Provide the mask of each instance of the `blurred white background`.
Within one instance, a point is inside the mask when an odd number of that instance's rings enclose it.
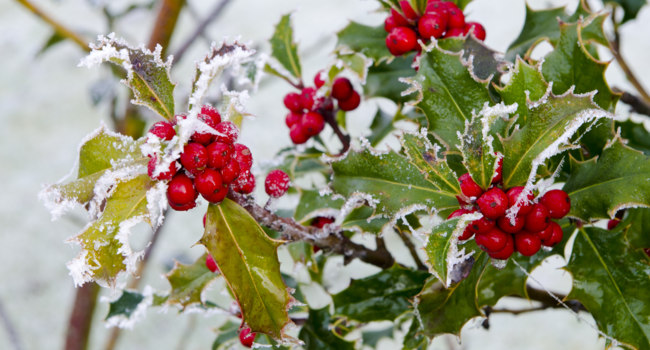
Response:
[[[64,243],[65,239],[77,233],[85,224],[83,212],[77,211],[53,223],[48,212],[36,197],[43,184],[55,182],[69,172],[74,165],[79,141],[103,121],[110,125],[105,107],[96,108],[91,105],[89,87],[108,73],[102,69],[87,70],[76,66],[84,53],[72,43],[62,43],[36,58],[37,53],[50,34],[50,28],[13,0],[1,0],[0,6],[0,184],[2,191],[0,206],[0,248],[1,264],[0,302],[5,314],[1,324],[12,323],[23,349],[62,349],[69,311],[74,297],[74,286],[64,264],[77,254],[77,247]],[[379,3],[373,0],[283,0],[279,1],[239,0],[231,3],[222,17],[208,28],[208,35],[215,40],[237,37],[261,45],[263,51],[269,52],[266,43],[281,15],[292,11],[295,34],[298,41],[306,81],[331,60],[330,54],[336,42],[334,33],[344,27],[349,19],[375,25],[384,19],[374,13]],[[554,310],[517,316],[493,315],[489,332],[471,323],[464,328],[460,345],[452,337],[440,337],[431,347],[438,349],[603,349],[605,343],[590,326],[566,311]],[[183,349],[208,349],[214,338],[212,329],[221,323],[219,316],[189,315],[149,310],[147,317],[132,330],[123,333],[117,349],[175,349],[180,342]],[[242,141],[251,147],[256,160],[270,158],[278,149],[291,144],[283,120],[285,112],[281,99],[290,87],[279,79],[269,78],[250,100],[249,110],[258,117],[245,122]],[[190,257],[201,253],[200,247],[190,248],[201,235],[201,209],[187,213],[172,213],[141,285],[149,284],[160,289],[168,288],[162,276],[175,257]],[[503,52],[516,37],[523,25],[525,6],[524,0],[476,0],[465,10],[469,18],[481,22],[487,29],[487,45]],[[650,87],[650,40],[650,10],[646,6],[637,19],[622,28],[622,50],[636,74]],[[102,17],[87,1],[58,0],[54,1],[39,0],[35,3],[90,40],[105,30]],[[154,17],[150,12],[140,11],[128,16],[118,23],[119,35],[133,43],[146,42]],[[187,91],[192,78],[193,61],[203,56],[208,45],[200,39],[173,73],[179,91]],[[568,292],[571,278],[557,269],[561,261],[547,263],[539,278],[549,287],[560,292]],[[91,334],[90,349],[101,349],[109,332],[101,323],[106,314],[107,303],[100,303],[96,313],[96,326]],[[183,11],[171,45],[172,53],[193,30],[199,20]],[[374,103],[364,103],[362,108],[350,114],[360,126],[351,130],[357,135],[374,114]],[[612,85],[632,90],[614,63],[606,74]],[[573,11],[578,1],[529,1],[532,8],[565,5]],[[202,17],[215,5],[212,1],[189,0]],[[14,349],[5,327],[0,328],[0,349]],[[399,349],[399,344],[384,339],[380,344],[385,349]],[[111,5],[118,10],[125,1],[112,1]],[[597,1],[590,1],[593,8],[599,8]],[[348,266],[348,275],[356,275]]]

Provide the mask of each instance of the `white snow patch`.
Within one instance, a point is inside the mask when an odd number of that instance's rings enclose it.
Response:
[[[167,183],[163,181],[158,181],[154,186],[147,191],[146,196],[147,204],[147,208],[149,215],[149,219],[152,227],[155,231],[163,223],[164,219],[164,212],[167,207],[168,203],[166,197]]]

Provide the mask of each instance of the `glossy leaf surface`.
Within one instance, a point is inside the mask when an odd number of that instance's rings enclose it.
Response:
[[[214,281],[218,274],[212,272],[207,268],[205,263],[207,255],[204,254],[200,257],[192,264],[187,265],[176,262],[173,269],[165,275],[171,286],[171,290],[167,299],[167,304],[178,304],[182,309],[194,304],[202,304],[201,295],[210,282]]]
[[[307,322],[302,328],[299,334],[299,338],[304,342],[304,349],[309,350],[332,349],[350,350],[354,349],[354,343],[346,341],[336,334],[335,334],[331,324],[331,317],[328,311],[328,307],[316,310],[312,309],[309,310],[309,316]]]
[[[270,40],[271,48],[271,55],[294,77],[300,79],[302,76],[301,65],[297,50],[297,46],[293,38],[293,31],[290,20],[291,15],[287,14],[282,17],[280,21],[276,26],[275,31]]]

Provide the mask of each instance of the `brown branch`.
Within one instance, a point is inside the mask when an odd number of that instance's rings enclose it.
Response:
[[[421,260],[418,254],[415,246],[411,240],[405,232],[399,227],[395,227],[395,229],[398,234],[409,251],[419,270],[428,271],[427,267]]]
[[[609,48],[613,55],[616,59],[627,78],[630,82],[635,88],[646,102],[650,103],[650,96],[645,90],[643,86],[632,71],[624,58],[620,53],[620,34],[618,29],[619,25],[616,21],[616,7],[614,7],[613,12],[611,16],[614,28],[614,40],[609,42]]]
[[[526,287],[527,293],[529,299],[535,301],[542,303],[545,306],[555,308],[565,308],[560,304],[550,295],[544,290],[542,290],[528,286]],[[554,293],[557,298],[564,301],[562,302],[575,312],[582,311],[588,311],[580,302],[573,300],[566,300],[565,302],[566,297],[565,295]]]
[[[348,151],[350,147],[350,143],[351,139],[349,135],[344,134],[340,128],[336,120],[335,113],[330,110],[326,110],[322,109],[321,112],[326,122],[332,129],[342,144],[342,148],[338,155],[341,155]]]
[[[158,12],[154,27],[150,36],[147,47],[152,51],[159,43],[163,48],[163,57],[167,48],[175,29],[176,23],[185,1],[183,0],[164,0]]]
[[[645,102],[640,98],[630,93],[622,91],[618,89],[614,88],[613,90],[616,92],[622,93],[620,100],[630,106],[634,112],[645,115],[650,116],[650,104]]]
[[[96,283],[90,282],[76,289],[76,294],[72,312],[69,319],[65,345],[65,350],[85,350],[87,347],[91,326],[91,322],[93,317],[97,296],[100,288]]]
[[[15,0],[29,10],[38,17],[45,22],[51,26],[57,34],[73,42],[79,46],[83,51],[89,52],[90,50],[88,45],[88,41],[83,38],[54,19],[49,15],[34,5],[31,1],[27,0]]]
[[[395,261],[391,254],[383,247],[379,246],[374,250],[353,242],[348,238],[342,234],[341,229],[330,225],[323,229],[319,229],[314,227],[308,227],[301,225],[291,218],[286,218],[280,217],[273,213],[256,204],[252,198],[235,193],[231,191],[228,197],[247,210],[257,222],[272,229],[281,233],[286,240],[293,241],[305,241],[327,251],[342,255],[346,264],[356,258],[367,263],[383,268],[388,268],[393,265]]]

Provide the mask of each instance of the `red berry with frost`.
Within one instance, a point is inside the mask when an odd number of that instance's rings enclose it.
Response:
[[[416,49],[417,45],[417,34],[411,29],[407,27],[395,27],[389,34],[386,38],[386,43],[387,47],[391,54],[395,56],[399,56]]]
[[[536,203],[538,204],[534,204],[530,212],[526,215],[525,220],[525,230],[532,232],[538,232],[544,230],[548,226],[552,219],[549,216],[547,208],[541,203]]]
[[[463,13],[460,9],[456,8],[449,8],[447,11],[447,26],[450,28],[458,28],[462,30],[464,29],[466,23],[465,22],[465,17]]]
[[[192,135],[190,140],[193,142],[202,144],[207,145],[213,141],[216,137],[216,134],[206,131],[201,132],[197,131]],[[205,114],[199,114],[197,118],[211,129],[215,129],[219,122],[217,122],[209,116]]]
[[[545,246],[551,247],[557,244],[562,241],[563,237],[563,231],[559,224],[552,222],[550,226],[554,227],[549,238],[547,239],[542,240],[542,244]],[[554,224],[556,225],[551,225]]]
[[[231,159],[226,165],[224,168],[222,168],[220,172],[222,177],[222,180],[224,184],[228,184],[235,180],[240,173],[240,170],[238,162],[234,159]]]
[[[512,235],[507,235],[507,241],[505,246],[501,250],[493,252],[488,252],[488,254],[491,258],[495,259],[504,260],[508,259],[514,252],[515,248],[514,239]]]
[[[173,119],[169,122],[173,125],[176,125],[182,120],[188,119],[186,114],[177,114],[179,115],[175,115]]]
[[[239,175],[234,181],[231,186],[232,186],[233,191],[243,194],[248,194],[252,193],[255,187],[255,178],[253,174],[248,170],[243,170]]]
[[[498,251],[502,249],[506,246],[508,239],[509,235],[497,228],[493,228],[493,229],[485,233],[475,235],[476,244],[480,246],[484,250],[488,252],[494,252]]]
[[[224,167],[230,160],[233,157],[234,149],[232,145],[221,142],[214,142],[206,147],[208,158],[208,167],[216,169],[220,169]]]
[[[409,19],[414,21],[418,19],[419,16],[413,8],[408,0],[400,0],[399,3],[405,18]]]
[[[304,133],[305,133],[309,136],[314,136],[320,133],[324,129],[325,123],[324,119],[322,115],[316,112],[308,112],[302,116],[301,123],[301,127]]]
[[[283,196],[287,191],[289,187],[290,183],[290,179],[288,175],[282,170],[277,169],[270,172],[267,176],[265,182],[265,190],[268,195],[272,197],[277,198]]]
[[[207,164],[208,160],[208,153],[206,148],[202,144],[189,142],[184,148],[183,152],[180,157],[180,161],[184,168],[190,172],[194,174],[199,172],[205,168]]]
[[[514,224],[506,215],[501,217],[497,220],[497,224],[500,229],[507,233],[514,234],[519,232],[523,229],[525,222],[524,216],[517,215],[514,220]]]
[[[495,172],[495,174],[491,181],[492,184],[496,184],[500,182],[501,182],[502,178],[503,158],[502,156],[500,159],[499,157],[497,168]]]
[[[240,343],[245,347],[251,348],[255,339],[256,333],[252,332],[250,328],[246,327],[241,330],[239,334]]]
[[[319,217],[321,216],[314,218],[311,223],[311,226],[313,226],[317,228],[323,228],[325,225],[330,224],[335,222],[335,220],[334,218],[326,217]]]
[[[360,94],[353,90],[351,96],[347,99],[343,100],[339,100],[338,103],[339,108],[344,111],[351,111],[355,109],[360,105],[361,99]]]
[[[620,224],[621,220],[620,220],[616,218],[616,219],[609,220],[607,224],[607,228],[608,230],[612,230]]]
[[[249,148],[243,144],[235,143],[234,146],[235,151],[234,158],[238,163],[240,171],[250,170],[252,166],[253,162],[252,154]]]
[[[526,215],[531,211],[533,206],[532,201],[535,198],[531,191],[526,197],[527,198],[522,198],[522,201],[519,207],[518,215]],[[510,207],[514,206],[524,190],[524,186],[517,186],[509,189],[506,194],[507,195]]]
[[[195,177],[194,181],[196,189],[203,197],[207,199],[213,197],[216,192],[219,192],[223,184],[222,178],[220,173],[216,170],[208,168],[202,172]]]
[[[300,94],[293,92],[286,94],[283,101],[286,108],[287,108],[291,111],[296,113],[300,113],[302,111],[303,107],[301,102],[301,98]]]
[[[459,180],[461,191],[465,196],[470,197],[479,197],[483,192],[480,186],[474,181],[469,173],[464,173],[466,174],[461,175],[458,180]]]
[[[171,163],[167,171],[162,172],[155,176],[154,175],[155,170],[157,163],[157,157],[151,157],[148,163],[148,173],[149,177],[155,180],[170,180],[176,173],[178,169],[175,161]]]
[[[444,37],[446,38],[453,37],[460,37],[464,35],[465,34],[464,29],[465,28],[452,28],[447,30]]]
[[[428,1],[428,2],[425,9],[425,13],[437,13],[446,15],[446,11],[451,8],[457,8],[457,7],[453,2],[447,1]]]
[[[482,214],[488,218],[493,219],[498,219],[499,217],[504,215],[508,207],[508,198],[506,194],[499,188],[495,187],[490,189],[481,195],[476,201]]]
[[[521,254],[525,256],[532,256],[540,250],[541,246],[541,241],[538,235],[528,232],[522,232],[515,235],[514,239],[515,241],[515,249]]]
[[[194,203],[195,199],[196,199],[198,194],[194,187],[193,181],[186,175],[182,173],[178,173],[171,179],[168,185],[167,192],[167,198],[170,203],[178,206],[182,206]]]
[[[332,86],[331,96],[338,100],[346,100],[351,96],[354,91],[354,89],[349,79],[344,77],[340,77],[335,80]]]
[[[151,128],[149,129],[149,133],[155,135],[161,139],[169,141],[177,134],[171,122],[160,121],[153,124]]]
[[[215,125],[221,122],[221,116],[217,109],[207,104],[202,106],[200,113],[201,114],[205,115],[212,119]]]
[[[446,21],[446,17],[440,14],[436,13],[428,13],[421,17],[418,22],[418,29],[419,33],[424,39],[437,38],[441,38],[445,32],[447,24]]]
[[[480,23],[474,22],[468,22],[465,24],[464,31],[466,33],[471,33],[479,40],[484,41],[486,37],[486,33],[485,29]]]
[[[312,87],[308,87],[303,89],[301,95],[300,95],[302,107],[308,110],[313,110],[315,105],[316,99],[316,89]]]
[[[325,82],[322,78],[322,75],[325,73],[322,71],[318,71],[314,77],[314,83],[317,89],[321,87],[325,84]]]
[[[208,254],[206,257],[205,265],[212,273],[219,271],[219,269],[216,262],[212,256],[213,255]]]
[[[229,121],[225,121],[218,124],[215,128],[218,133],[216,137],[216,141],[221,142],[227,143],[231,144],[235,142],[239,136],[239,130],[235,124]]]
[[[540,201],[548,210],[549,215],[551,218],[558,219],[562,218],[569,213],[571,206],[570,199],[567,193],[562,190],[556,189],[546,192],[542,197]]]
[[[285,124],[290,128],[294,125],[300,122],[302,115],[302,113],[291,112],[287,114],[285,118]]]

